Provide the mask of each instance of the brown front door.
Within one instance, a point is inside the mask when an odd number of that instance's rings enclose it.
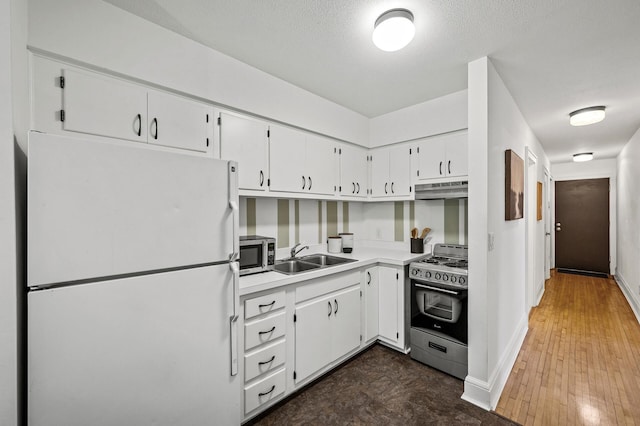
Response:
[[[609,178],[593,179],[562,181],[555,181],[555,252],[556,268],[609,274]]]

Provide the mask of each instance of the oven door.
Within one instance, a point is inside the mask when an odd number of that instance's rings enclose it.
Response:
[[[466,290],[454,290],[427,283],[414,282],[416,303],[420,314],[448,323],[456,323],[463,311],[463,302],[467,294]]]

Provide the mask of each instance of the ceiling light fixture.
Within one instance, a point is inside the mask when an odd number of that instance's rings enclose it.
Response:
[[[581,126],[593,124],[602,121],[605,117],[605,106],[595,106],[591,107],[585,108],[574,111],[569,114],[570,118],[570,124],[573,126]]]
[[[573,161],[576,162],[584,162],[589,161],[593,159],[593,153],[591,152],[587,152],[583,153],[578,153],[573,155]]]
[[[372,38],[375,45],[382,50],[390,52],[400,50],[410,43],[414,37],[415,33],[414,19],[413,15],[409,10],[403,9],[391,9],[379,16],[374,25],[374,29]]]

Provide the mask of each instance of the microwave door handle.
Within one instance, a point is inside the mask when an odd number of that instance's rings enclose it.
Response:
[[[240,258],[239,237],[239,206],[238,183],[237,171],[238,167],[237,163],[234,161],[228,161],[228,183],[229,205],[232,211],[232,223],[233,229],[232,233],[233,247],[233,251],[230,255],[229,258],[232,263]]]
[[[461,293],[456,291],[435,287],[434,287],[422,284],[415,283],[415,286],[418,287],[423,288],[434,291],[442,292],[455,295],[459,295]]]

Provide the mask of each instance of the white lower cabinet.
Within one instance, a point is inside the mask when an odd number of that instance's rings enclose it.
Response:
[[[259,381],[245,388],[244,392],[245,408],[245,413],[248,413],[273,400],[284,393],[286,389],[286,371],[284,368],[276,372],[265,377]]]
[[[363,271],[363,280],[364,297],[365,301],[364,305],[364,338],[365,342],[369,342],[377,338],[379,333],[379,294],[378,271],[378,267],[372,267]]]
[[[244,323],[243,332],[244,336],[243,353],[244,391],[244,413],[246,418],[256,414],[279,399],[286,391],[287,351],[287,339],[285,291],[281,290],[249,298],[244,300]]]
[[[378,318],[379,324],[379,337],[381,341],[402,351],[406,351],[405,344],[405,315],[406,309],[405,302],[405,279],[404,268],[399,268],[383,266],[378,266],[379,290]]]
[[[300,382],[344,355],[360,346],[360,286],[355,286],[346,290],[340,291],[300,305],[296,307],[295,338],[295,377],[296,383]]]

